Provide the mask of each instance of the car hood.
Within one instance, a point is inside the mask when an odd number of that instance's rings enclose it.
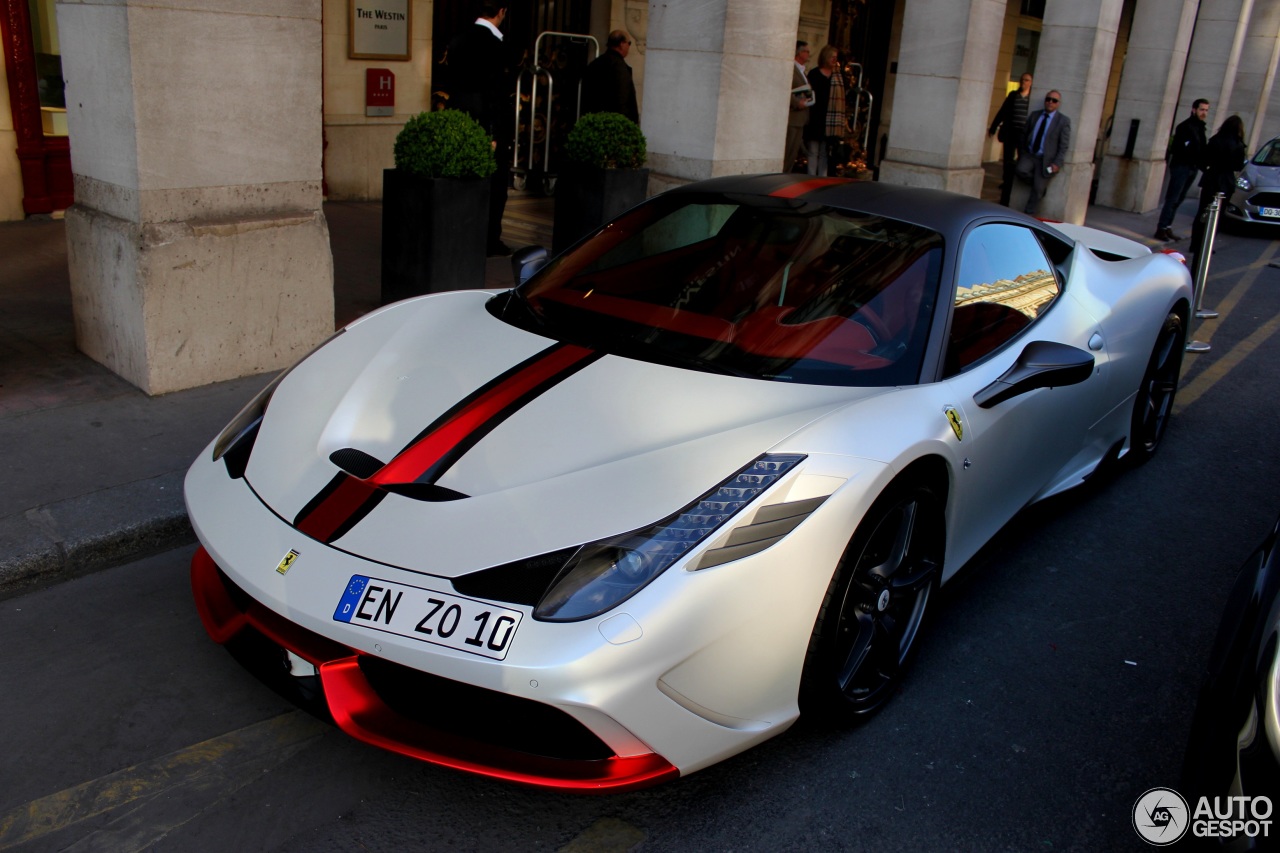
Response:
[[[1280,186],[1280,167],[1270,166],[1264,166],[1250,162],[1247,165],[1244,173],[1256,189],[1263,187],[1275,188]]]
[[[716,375],[566,347],[498,320],[484,308],[490,293],[460,292],[409,300],[362,319],[294,369],[280,385],[270,403],[245,475],[262,502],[309,534],[362,557],[436,575],[452,576],[648,526],[689,504],[796,430],[837,409],[889,389],[807,386]],[[396,481],[411,479],[426,464],[409,464],[417,449],[453,429],[447,463],[427,476],[434,488],[371,489],[366,478],[384,462],[409,473]],[[352,517],[319,534],[306,523],[309,513],[336,511],[334,493],[345,494]],[[528,388],[530,370],[547,380]],[[359,500],[376,490],[372,508]]]

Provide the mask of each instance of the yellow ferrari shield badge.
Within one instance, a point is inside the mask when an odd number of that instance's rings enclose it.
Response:
[[[948,406],[944,411],[952,429],[958,441],[962,441],[964,429],[959,413],[954,407]]]
[[[286,574],[299,556],[299,552],[291,549],[282,559],[276,568],[277,572],[282,575]]]

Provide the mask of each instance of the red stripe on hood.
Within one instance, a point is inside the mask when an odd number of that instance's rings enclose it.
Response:
[[[600,356],[595,351],[575,345],[557,344],[496,378],[460,402],[439,418],[387,464],[366,480],[341,473],[303,508],[293,523],[302,533],[327,543],[341,536],[372,510],[385,495],[385,487],[413,483],[433,483],[471,447],[498,425],[542,393]]]
[[[340,481],[335,489],[312,509],[303,513],[295,523],[298,529],[305,534],[320,541],[330,542],[341,528],[348,525],[348,521],[356,516],[370,499],[376,497],[380,500],[383,494],[368,482],[349,475],[340,474]]]
[[[482,431],[486,432],[510,414],[521,399],[546,383],[563,378],[560,374],[578,366],[581,361],[595,354],[591,350],[571,344],[548,351],[535,361],[524,365],[448,413],[371,478],[370,482],[380,485],[415,482],[435,466],[451,452]]]

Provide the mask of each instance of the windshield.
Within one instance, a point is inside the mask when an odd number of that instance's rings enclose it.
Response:
[[[1280,166],[1280,139],[1272,139],[1263,146],[1254,157],[1252,161],[1255,164],[1265,166]]]
[[[638,207],[553,262],[508,298],[527,311],[501,310],[504,318],[550,335],[630,357],[766,380],[829,385],[888,385],[916,382],[937,292],[942,255],[942,236],[925,228],[879,216],[847,212],[787,199],[696,194],[667,194]]]

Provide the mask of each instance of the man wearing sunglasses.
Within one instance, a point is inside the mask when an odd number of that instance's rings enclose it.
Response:
[[[1029,116],[1025,128],[1022,156],[1032,158],[1031,190],[1023,211],[1034,216],[1048,187],[1048,182],[1061,171],[1070,144],[1071,132],[1071,123],[1069,118],[1058,111],[1061,95],[1057,90],[1051,90],[1044,98],[1044,109],[1033,113]]]
[[[581,95],[581,111],[583,115],[595,112],[613,112],[621,114],[635,123],[639,123],[638,105],[632,70],[625,60],[633,43],[626,31],[614,30],[608,34],[605,52],[588,65],[583,75]]]

